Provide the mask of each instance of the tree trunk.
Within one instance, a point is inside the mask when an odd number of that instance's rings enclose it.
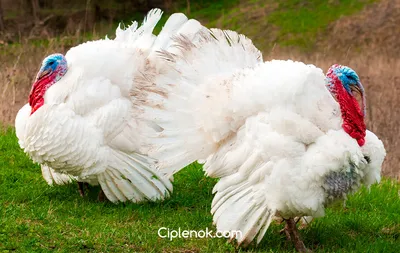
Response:
[[[164,8],[169,11],[171,11],[173,6],[172,3],[173,5],[173,1],[171,0],[164,0],[163,3]]]
[[[35,25],[39,23],[38,12],[39,8],[39,4],[38,0],[25,0],[25,11],[27,15],[32,15],[33,19],[33,21]]]
[[[39,8],[39,4],[38,0],[31,0],[32,14],[34,21],[35,24],[38,24],[39,23],[38,12]]]
[[[187,13],[185,14],[190,15],[190,0],[186,0],[187,6]]]
[[[0,32],[4,31],[5,29],[4,22],[3,11],[2,4],[2,0],[0,0]]]

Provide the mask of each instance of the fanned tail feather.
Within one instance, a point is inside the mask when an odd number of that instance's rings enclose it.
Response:
[[[160,20],[163,13],[161,10],[156,8],[149,11],[142,24],[139,28],[136,21],[132,22],[132,24],[123,30],[120,23],[116,31],[116,36],[115,40],[118,41],[124,41],[124,42],[141,44],[147,47],[151,42],[152,38],[156,36],[153,35],[153,31],[159,20]],[[150,43],[147,46],[146,43]]]
[[[167,47],[172,35],[176,33],[188,20],[188,19],[184,14],[180,13],[175,13],[170,16],[163,27],[161,31],[157,36],[157,38],[153,45],[154,50],[155,49],[161,49]]]
[[[232,31],[224,31],[217,29],[208,30],[195,20],[189,20],[177,30],[176,35],[164,43],[156,56],[154,69],[158,71],[157,74],[136,77],[140,81],[132,93],[141,94],[141,98],[134,101],[138,109],[138,117],[154,122],[164,130],[157,135],[149,138],[148,154],[159,161],[157,167],[172,175],[189,164],[199,159],[205,159],[217,149],[217,144],[229,135],[232,129],[229,120],[219,114],[225,104],[217,102],[214,95],[228,90],[230,79],[235,71],[248,67],[252,67],[262,61],[262,56],[249,39]]]
[[[140,202],[146,200],[156,201],[157,200],[162,200],[168,197],[172,191],[172,184],[165,175],[150,166],[149,158],[138,154],[127,154],[117,151],[113,151],[113,159],[109,164],[107,170],[98,176],[99,183],[108,199],[112,202],[125,201]]]

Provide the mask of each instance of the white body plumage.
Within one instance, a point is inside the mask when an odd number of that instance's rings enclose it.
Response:
[[[325,76],[321,69],[300,62],[278,61],[262,62],[261,54],[247,38],[230,31],[211,30],[202,32],[190,41],[182,37],[175,39],[174,54],[169,53],[167,48],[160,57],[165,62],[153,61],[163,67],[162,71],[153,74],[154,78],[148,80],[148,85],[153,84],[163,96],[158,96],[150,91],[142,102],[143,111],[141,117],[153,121],[164,129],[161,133],[149,139],[149,154],[157,158],[159,168],[173,174],[191,162],[201,159],[207,176],[220,178],[214,189],[215,195],[212,205],[213,218],[218,230],[242,230],[242,236],[235,239],[240,243],[250,243],[256,236],[259,243],[275,214],[285,218],[306,215],[314,217],[324,215],[324,208],[331,200],[344,198],[346,194],[358,189],[361,183],[369,185],[380,180],[380,172],[385,153],[382,142],[371,132],[367,131],[366,142],[363,148],[341,128],[342,119],[339,106],[325,86]]]
[[[161,130],[158,126],[148,121],[135,118],[136,100],[140,100],[140,92],[133,95],[132,91],[140,80],[146,78],[149,73],[147,58],[170,43],[172,35],[183,34],[190,38],[201,26],[196,20],[189,20],[182,14],[175,14],[170,17],[158,37],[153,34],[153,30],[163,13],[157,9],[151,11],[139,29],[136,22],[124,30],[117,28],[115,40],[106,39],[88,42],[70,49],[65,56],[68,64],[68,70],[62,78],[46,90],[43,105],[30,116],[31,109],[28,103],[21,109],[16,118],[16,130],[20,145],[35,162],[42,164],[43,175],[49,184],[69,182],[70,177],[93,184],[100,184],[107,198],[113,202],[164,199],[173,189],[168,177],[151,167],[151,159],[147,157],[142,148],[144,144],[142,135],[147,132],[155,132]]]

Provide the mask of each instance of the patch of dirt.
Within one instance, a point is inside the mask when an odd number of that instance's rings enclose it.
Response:
[[[24,105],[25,101],[17,101],[19,102],[13,104],[8,101],[2,101],[4,100],[0,101],[0,109],[1,107],[0,114],[0,123],[6,126],[9,125],[13,125],[14,123],[15,117],[19,109]]]
[[[400,56],[400,43],[398,43],[400,32],[400,0],[382,0],[378,2],[368,6],[363,10],[355,15],[344,17],[331,24],[326,31],[320,38],[320,46],[325,47],[331,51],[352,51],[363,52],[366,50],[374,50],[385,51],[395,56]]]

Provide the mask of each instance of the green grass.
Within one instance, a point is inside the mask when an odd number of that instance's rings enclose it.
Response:
[[[348,0],[332,1],[310,0],[309,1],[293,0],[289,1],[285,0],[279,0],[279,10],[275,11],[269,15],[268,20],[270,23],[279,27],[279,36],[277,42],[283,45],[291,45],[303,47],[309,47],[313,45],[317,37],[317,34],[323,32],[329,24],[342,16],[348,16],[362,9],[367,4],[374,2],[374,0]]]
[[[378,0],[336,0],[332,1],[310,0],[253,0],[251,1],[233,1],[228,5],[223,5],[225,8],[218,9],[211,5],[206,6],[202,9],[193,11],[190,16],[194,18],[199,18],[205,20],[208,27],[212,27],[216,26],[241,32],[254,40],[257,46],[263,49],[271,48],[275,43],[281,46],[294,46],[301,49],[309,50],[314,47],[318,36],[323,34],[329,24],[343,16],[348,16],[358,12],[367,5],[377,1]]]
[[[211,193],[215,180],[204,178],[200,167],[193,165],[175,176],[174,196],[162,203],[124,204],[99,203],[96,199],[98,188],[92,187],[90,196],[83,198],[79,196],[76,185],[49,187],[42,178],[39,167],[33,164],[19,148],[13,129],[0,131],[0,252],[129,252],[217,252],[246,251],[242,249],[236,249],[224,239],[175,239],[171,241],[157,237],[157,232],[160,227],[166,227],[171,229],[214,230],[210,213]],[[339,205],[327,210],[327,215],[314,221],[302,233],[305,244],[316,252],[400,252],[400,215],[399,184],[387,179],[379,185],[373,186],[370,193],[365,189],[350,197],[345,208]],[[251,246],[247,252],[293,252],[293,247],[278,232],[283,225],[272,224],[261,244],[257,247]]]

